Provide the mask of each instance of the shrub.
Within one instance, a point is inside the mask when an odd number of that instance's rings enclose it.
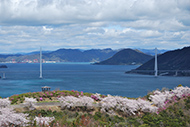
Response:
[[[189,96],[186,100],[185,98],[185,109],[188,109],[186,110],[190,109],[190,98]]]

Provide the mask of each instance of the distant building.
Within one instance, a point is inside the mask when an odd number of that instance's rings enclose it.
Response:
[[[17,63],[14,58],[13,60],[12,58],[12,63]]]
[[[56,63],[56,61],[45,61],[45,63]]]
[[[39,59],[35,59],[34,58],[33,63],[39,63],[38,60]]]

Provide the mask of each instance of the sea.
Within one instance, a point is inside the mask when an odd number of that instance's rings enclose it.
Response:
[[[172,90],[180,84],[190,87],[190,77],[161,76],[155,77],[151,75],[127,74],[125,72],[138,67],[138,65],[93,65],[90,63],[72,63],[67,62],[63,63],[43,63],[43,78],[41,79],[39,78],[40,74],[40,67],[39,63],[14,63],[5,64],[9,67],[7,69],[1,68],[0,73],[1,78],[0,81],[0,96],[4,98],[17,94],[25,93],[30,92],[41,92],[41,87],[45,86],[49,86],[53,90],[74,90],[92,93],[98,93],[106,95],[108,94],[113,95],[123,96],[133,98],[142,97],[148,94],[147,93],[157,89],[167,88]],[[6,79],[2,79],[4,73]]]

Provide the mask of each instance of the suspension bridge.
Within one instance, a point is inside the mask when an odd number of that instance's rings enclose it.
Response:
[[[157,53],[157,48],[155,48],[155,61],[154,70],[136,70],[136,69],[126,72],[127,73],[144,74],[150,75],[154,75],[155,77],[160,76],[170,75],[175,76],[190,76],[190,70],[158,70]],[[8,69],[6,69],[0,70],[0,78],[5,79],[6,79],[6,74],[11,73],[15,74],[24,73],[28,73],[37,74],[37,73],[39,74],[39,78],[41,79],[43,78],[42,74],[43,76],[42,67],[42,49],[40,46],[40,70],[30,70],[29,72],[25,70],[17,71],[12,71]],[[72,70],[44,70],[44,73],[48,73],[55,72],[55,71],[59,73],[63,72],[74,71]],[[85,70],[73,70],[76,72],[85,72]],[[124,71],[119,70],[115,70],[114,72],[122,72]],[[98,70],[93,70],[93,72],[98,72]],[[113,72],[113,71],[112,69],[110,72]],[[110,71],[106,70],[107,71],[109,72]]]

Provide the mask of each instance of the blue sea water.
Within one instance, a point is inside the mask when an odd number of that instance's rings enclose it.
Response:
[[[161,76],[157,78],[153,76],[147,75],[125,74],[125,70],[126,71],[137,68],[139,66],[131,65],[92,65],[88,63],[65,63],[47,64],[43,64],[43,79],[39,79],[39,64],[6,64],[8,67],[8,69],[0,69],[0,76],[2,77],[4,71],[6,75],[6,79],[0,79],[0,97],[7,97],[16,94],[24,93],[29,92],[36,92],[41,91],[41,86],[47,86],[51,87],[51,90],[76,90],[85,92],[106,94],[117,95],[121,96],[134,97],[145,96],[148,92],[165,87],[170,89],[174,88],[180,84],[190,87],[190,77],[175,77]]]

